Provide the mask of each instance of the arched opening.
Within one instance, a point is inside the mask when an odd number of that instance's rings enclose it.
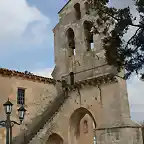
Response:
[[[86,21],[85,20],[83,26],[84,24],[84,33],[86,42],[87,48],[88,51],[94,48],[93,34],[91,31],[93,24],[92,26],[92,22]]]
[[[88,14],[89,14],[89,6],[88,2],[86,2],[84,3],[85,9],[85,13]]]
[[[77,2],[74,6],[76,19],[79,20],[81,19],[81,17],[80,4],[78,3]]]
[[[94,140],[96,137],[94,130],[96,127],[96,123],[93,116],[92,115],[87,109],[81,107],[81,108],[78,109],[74,111],[75,112],[71,115],[70,120],[70,125],[69,134],[70,138],[69,139],[71,144],[96,144],[96,142],[94,142]]]
[[[59,134],[54,133],[50,135],[48,139],[47,144],[63,144],[63,138],[62,140],[61,136],[57,135]]]
[[[75,39],[74,41],[75,38],[73,29],[69,28],[66,33],[68,45],[69,58],[70,57],[76,54],[75,51]]]

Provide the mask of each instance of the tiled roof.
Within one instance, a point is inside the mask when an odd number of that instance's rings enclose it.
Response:
[[[1,75],[5,77],[18,77],[29,80],[37,82],[48,83],[54,84],[57,82],[53,79],[49,78],[36,75],[35,75],[32,73],[26,71],[24,72],[20,72],[15,70],[11,70],[4,68],[0,68],[0,75]]]

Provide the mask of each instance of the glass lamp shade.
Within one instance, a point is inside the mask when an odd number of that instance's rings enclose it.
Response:
[[[13,104],[9,101],[9,98],[8,101],[4,104],[3,105],[5,109],[6,114],[11,114],[12,110],[12,108]]]
[[[25,114],[26,110],[23,105],[18,109],[19,118],[21,122],[23,121]]]

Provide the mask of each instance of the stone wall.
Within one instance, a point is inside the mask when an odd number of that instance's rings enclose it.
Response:
[[[96,80],[92,79],[91,80],[87,80],[87,84],[85,86],[84,81],[80,83],[77,83],[77,86],[82,86],[81,89],[77,88],[68,93],[69,97],[60,110],[55,116],[52,120],[47,122],[43,129],[41,129],[40,133],[34,137],[30,144],[39,143],[47,143],[48,138],[51,134],[55,133],[62,137],[65,143],[75,143],[77,138],[75,131],[80,125],[80,120],[83,121],[83,117],[87,114],[91,117],[95,124],[96,128],[96,137],[98,144],[111,144],[113,140],[118,144],[130,144],[134,141],[134,144],[142,144],[141,133],[140,126],[132,121],[131,122],[129,111],[127,108],[128,102],[126,99],[123,105],[120,103],[123,103],[123,99],[121,97],[121,91],[119,90],[121,83],[112,81],[103,81],[99,88],[93,83]],[[85,144],[85,140],[81,138],[80,140]],[[51,130],[48,129],[52,126],[50,125],[54,125]],[[126,108],[124,112],[122,107],[121,106]],[[110,129],[110,137],[108,135]],[[100,133],[104,133],[103,135]],[[138,136],[138,140],[136,139]],[[125,95],[122,96],[125,97]]]
[[[55,61],[56,67],[55,72],[54,79],[60,79],[64,76],[67,81],[69,81],[69,77],[67,76],[70,72],[74,72],[75,74],[75,81],[84,79],[96,76],[99,76],[108,73],[112,73],[116,74],[116,69],[110,66],[106,65],[105,57],[104,55],[104,51],[102,47],[102,43],[101,40],[103,37],[103,35],[101,31],[99,35],[93,35],[93,38],[94,48],[88,51],[88,46],[86,42],[86,36],[84,28],[84,24],[87,20],[87,22],[92,22],[96,21],[97,17],[86,14],[85,9],[85,1],[81,0],[77,1],[78,0],[71,0],[59,13],[60,18],[59,22],[53,30],[54,34],[54,45]],[[68,43],[68,40],[67,33],[70,28],[72,29],[74,33],[75,49],[75,55],[69,56],[70,47]],[[76,3],[80,3],[81,18],[78,20],[76,19],[74,6]]]
[[[118,144],[143,144],[142,137],[141,129],[140,128],[136,128],[132,127],[131,128],[123,127],[119,128],[118,126],[118,128],[114,127],[116,128],[111,128],[103,130],[97,130],[96,132],[97,144],[113,144],[111,143]]]
[[[24,120],[24,124],[20,126],[15,126],[13,129],[13,137],[17,135],[21,131],[25,128],[26,128],[25,124],[29,124],[32,123],[32,119],[39,115],[43,112],[45,108],[48,104],[52,103],[53,99],[55,98],[57,94],[56,89],[54,83],[43,82],[39,82],[35,80],[29,80],[25,78],[19,77],[12,77],[4,76],[0,75],[0,120],[5,120],[5,113],[3,108],[3,104],[8,100],[8,96],[10,100],[14,105],[13,106],[13,110],[11,115],[11,119],[16,121],[19,122],[18,114],[17,109],[21,106],[17,104],[17,90],[19,87],[25,89],[25,107],[27,110],[26,115]],[[5,130],[4,128],[0,128],[1,131],[2,129],[2,133],[0,137],[0,138],[4,140],[5,139],[4,132],[5,134]]]

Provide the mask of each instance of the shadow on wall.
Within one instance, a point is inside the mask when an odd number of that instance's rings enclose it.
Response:
[[[50,135],[48,139],[47,144],[63,144],[63,138],[62,140],[61,136],[57,135],[59,134],[54,133]]]

